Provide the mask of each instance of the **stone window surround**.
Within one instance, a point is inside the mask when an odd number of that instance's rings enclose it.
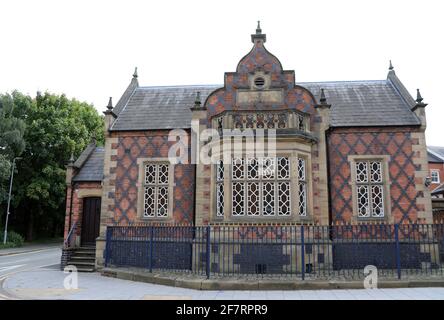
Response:
[[[298,150],[280,150],[278,149],[273,157],[288,157],[290,160],[290,173],[291,195],[290,193],[291,212],[289,216],[280,216],[276,215],[271,217],[267,216],[250,216],[246,215],[242,216],[232,216],[232,209],[231,170],[231,164],[224,163],[224,169],[225,173],[224,178],[224,216],[222,217],[216,215],[217,210],[216,205],[216,164],[211,164],[211,176],[210,193],[211,197],[210,214],[212,222],[243,223],[271,223],[294,222],[311,222],[313,219],[313,185],[312,170],[308,169],[312,167],[311,155],[306,152]],[[307,205],[307,216],[298,216],[299,202],[297,168],[298,158],[303,158],[306,163]],[[245,157],[245,153],[242,157]]]
[[[390,159],[390,155],[349,155],[348,160],[350,167],[350,174],[351,176],[349,185],[351,186],[352,196],[352,209],[353,207],[352,223],[362,222],[369,221],[383,221],[389,223],[393,223],[394,219],[391,213],[391,205],[390,182],[390,177],[388,167]],[[356,186],[357,186],[356,179],[356,163],[360,161],[380,161],[382,166],[382,179],[384,198],[384,217],[359,217],[358,214],[357,195]]]
[[[431,179],[431,183],[434,184],[440,184],[440,171],[437,169],[431,169],[430,171]],[[433,178],[433,174],[435,173],[436,175],[436,179],[434,182]]]
[[[138,197],[137,202],[137,212],[136,214],[139,219],[145,222],[173,222],[174,196],[174,185],[175,187],[174,178],[174,165],[170,163],[169,158],[137,158],[138,172],[138,177],[136,186],[137,188],[137,193]],[[169,164],[168,181],[168,213],[166,217],[144,217],[144,191],[145,165],[149,163],[156,164]]]

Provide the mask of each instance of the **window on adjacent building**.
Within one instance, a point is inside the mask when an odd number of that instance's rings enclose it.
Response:
[[[232,216],[289,216],[291,211],[291,194],[290,171],[290,161],[288,157],[265,157],[261,158],[232,158],[231,182],[232,194]]]
[[[383,165],[381,161],[373,160],[367,161],[356,161],[356,174],[355,179],[356,185],[357,203],[358,217],[363,218],[377,218],[384,217],[384,193],[383,170]]]
[[[169,169],[169,165],[162,163],[158,164],[148,163],[145,166],[145,174],[143,186],[144,188],[144,217],[151,218],[155,218],[157,217],[162,218],[168,216],[168,209]]]
[[[431,170],[431,182],[437,184],[439,184],[440,183],[440,179],[439,172],[438,170]]]

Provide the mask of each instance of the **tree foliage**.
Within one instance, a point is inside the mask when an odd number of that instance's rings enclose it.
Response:
[[[22,159],[17,164],[17,174],[14,179],[14,197],[12,205],[15,209],[14,222],[21,232],[26,232],[28,240],[34,236],[34,230],[41,236],[55,236],[60,234],[63,229],[66,187],[65,180],[66,165],[72,154],[77,157],[90,142],[94,136],[100,145],[104,140],[103,129],[104,123],[103,118],[92,105],[72,99],[68,99],[65,95],[56,95],[47,92],[43,94],[38,93],[21,115],[25,125],[24,137],[25,145],[21,155]],[[21,228],[26,224],[26,230]]]
[[[21,155],[25,147],[24,135],[26,126],[25,124],[24,117],[32,102],[30,98],[16,91],[11,94],[0,94],[0,204],[6,200],[8,191],[8,182],[11,172],[11,165],[13,158]]]

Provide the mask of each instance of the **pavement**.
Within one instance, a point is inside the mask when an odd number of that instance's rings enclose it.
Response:
[[[60,299],[77,300],[199,300],[329,300],[444,300],[444,288],[409,288],[387,289],[314,290],[244,290],[198,290],[166,286],[162,285],[137,282],[101,276],[99,273],[65,273],[59,270],[59,265],[61,252],[60,248],[45,248],[31,252],[10,254],[0,257],[0,299],[17,299],[56,300]]]

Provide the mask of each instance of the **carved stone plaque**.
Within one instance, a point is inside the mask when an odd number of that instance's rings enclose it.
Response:
[[[279,89],[277,90],[268,90],[240,91],[242,90],[237,91],[237,104],[242,105],[259,103],[282,104],[283,102],[283,91]]]

